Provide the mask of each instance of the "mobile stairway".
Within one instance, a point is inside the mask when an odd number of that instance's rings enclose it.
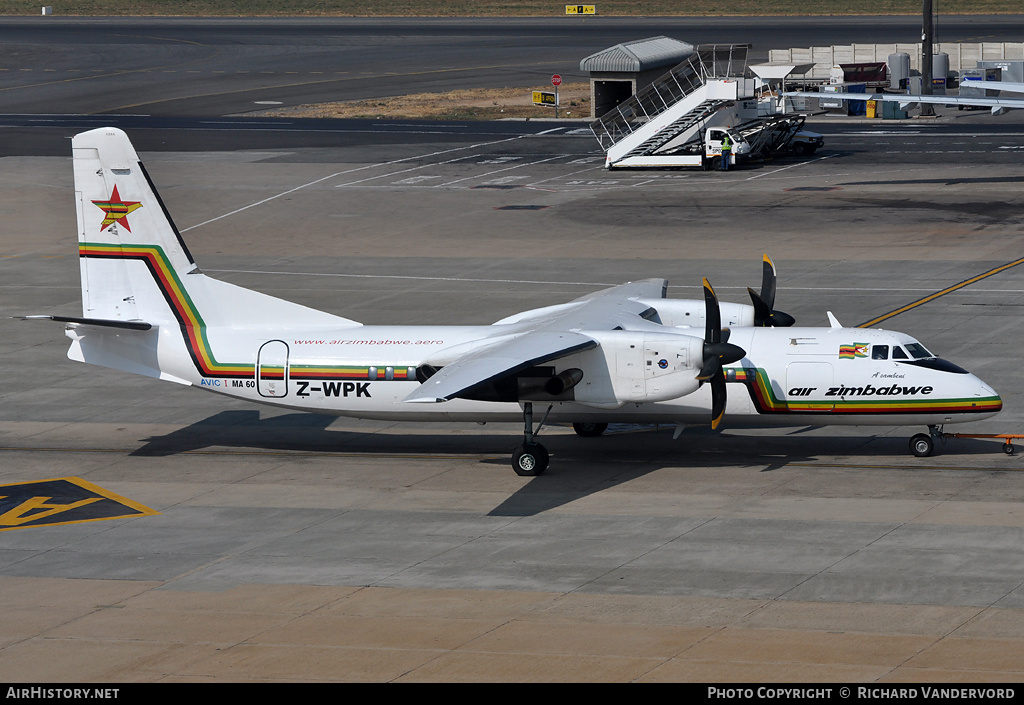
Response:
[[[704,155],[693,153],[672,153],[682,145],[701,138],[706,128],[735,121],[734,111],[724,109],[753,96],[745,89],[752,83],[743,78],[749,45],[700,45],[694,54],[627,100],[593,122],[590,128],[606,152],[606,168],[697,166],[703,165]]]

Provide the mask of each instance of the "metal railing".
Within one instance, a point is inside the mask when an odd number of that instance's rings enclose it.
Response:
[[[710,78],[740,78],[745,76],[747,65],[747,57],[751,44],[728,44],[726,45],[698,45],[697,52],[703,56],[702,60],[706,69],[706,76]]]
[[[628,99],[595,120],[590,126],[602,147],[606,150],[652,118],[668,109],[704,84],[707,78],[742,77],[745,72],[747,55],[750,45],[699,45],[695,53]]]

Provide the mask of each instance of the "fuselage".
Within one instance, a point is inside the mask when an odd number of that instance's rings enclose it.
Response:
[[[457,399],[435,404],[410,404],[403,400],[421,384],[424,366],[435,368],[493,340],[502,326],[365,326],[337,330],[287,330],[268,338],[267,330],[211,329],[202,338],[217,355],[198,356],[220,361],[199,373],[196,351],[167,346],[160,366],[201,388],[262,403],[314,412],[365,418],[428,421],[520,421],[521,403]],[[978,420],[997,413],[1003,404],[997,393],[979,378],[933,355],[911,337],[890,331],[841,328],[742,328],[733,328],[729,341],[745,349],[747,357],[726,367],[728,403],[724,422],[729,425],[760,426],[819,424],[881,425],[937,425]],[[537,403],[550,408],[550,421],[708,423],[711,396],[706,385],[692,393],[666,400],[625,402],[612,408],[566,399]],[[611,357],[584,352],[547,363],[551,372],[583,367],[585,380],[626,375]],[[697,329],[660,327],[688,342],[703,335]],[[638,383],[657,366],[658,360],[635,366]]]

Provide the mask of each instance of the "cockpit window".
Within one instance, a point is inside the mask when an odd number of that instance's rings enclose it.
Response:
[[[907,350],[914,359],[925,359],[934,357],[924,346],[918,343],[911,343],[906,345]]]
[[[906,353],[900,346],[893,346],[893,352],[892,359],[899,360],[904,364],[944,372],[959,374],[969,374],[966,370],[945,360],[936,357],[919,343],[905,343]],[[913,359],[908,358],[908,352]]]
[[[887,360],[889,356],[889,345],[872,345],[872,359],[877,360]]]

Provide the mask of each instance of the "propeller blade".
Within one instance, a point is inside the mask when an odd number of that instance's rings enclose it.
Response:
[[[747,287],[754,307],[754,325],[762,327],[789,327],[795,324],[795,318],[783,312],[774,310],[777,285],[777,277],[775,265],[766,253],[763,257],[763,268],[762,285],[760,294]]]
[[[721,372],[722,368],[720,360],[714,356],[710,356],[705,353],[705,355],[702,366],[696,378],[699,382],[706,382]]]
[[[705,343],[717,343],[721,341],[721,320],[720,309],[717,297],[712,287],[707,278],[703,278],[703,283],[705,302],[705,312],[706,326]]]
[[[776,291],[777,274],[774,264],[767,254],[763,254],[763,271],[761,292],[760,297],[770,311],[774,307]]]
[[[713,430],[717,429],[724,415],[727,401],[725,376],[721,372],[711,379],[712,407],[712,420],[711,425]]]
[[[721,363],[718,357],[712,350],[713,346],[720,344],[722,338],[720,309],[716,293],[706,277],[703,280],[703,286],[705,302],[705,316],[706,326],[704,342],[702,366],[697,376],[698,380],[702,382],[710,379],[721,370]]]
[[[728,342],[730,330],[721,328],[721,314],[716,294],[707,279],[703,280],[706,308],[705,312],[706,326],[702,365],[696,379],[702,382],[710,381],[712,398],[712,429],[717,429],[724,415],[727,401],[726,383],[723,365],[735,362],[746,356],[746,352],[738,346]]]
[[[753,290],[752,288],[748,287],[748,291],[754,308],[754,318],[755,326],[765,326],[767,321],[771,319],[771,310],[758,293]]]

